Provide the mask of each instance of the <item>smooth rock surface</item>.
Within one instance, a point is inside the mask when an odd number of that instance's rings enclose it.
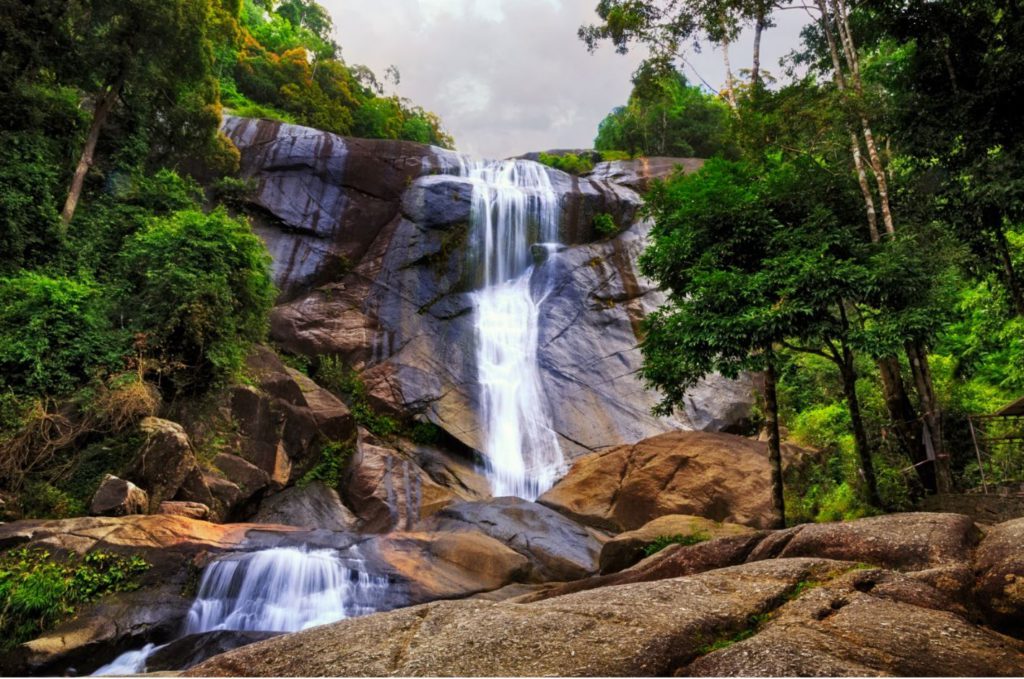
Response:
[[[344,621],[244,647],[212,659],[186,672],[186,676],[509,676],[668,676],[694,655],[707,638],[744,625],[749,617],[772,609],[803,579],[818,577],[844,565],[822,560],[791,559],[749,565],[689,577],[589,591],[531,604],[447,601]]]
[[[161,501],[173,499],[189,475],[198,465],[188,436],[180,424],[155,417],[146,417],[140,423],[139,428],[146,438],[142,447],[135,457],[127,474],[129,479],[147,491],[149,502],[148,512],[156,512]]]
[[[476,531],[492,537],[528,558],[534,564],[535,580],[570,580],[585,577],[595,572],[601,543],[591,532],[547,507],[518,498],[503,497],[489,500],[456,503],[448,506],[421,523],[417,529],[428,531]]]
[[[732,435],[700,432],[673,432],[585,457],[576,462],[565,477],[537,500],[584,524],[615,531],[636,530],[653,519],[670,514],[686,514],[759,528],[771,525],[770,478],[766,444]]]
[[[205,504],[196,502],[182,501],[165,501],[160,504],[157,514],[174,515],[201,520],[207,520],[210,516],[210,508]]]

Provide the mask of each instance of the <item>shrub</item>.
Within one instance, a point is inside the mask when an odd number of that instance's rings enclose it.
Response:
[[[593,226],[595,233],[603,237],[609,237],[615,235],[618,231],[618,227],[615,222],[613,216],[607,213],[599,213],[594,216],[593,222]]]
[[[32,639],[72,615],[78,606],[91,602],[108,593],[130,590],[136,587],[135,578],[150,566],[138,556],[124,557],[104,552],[92,552],[81,557],[71,556],[65,561],[58,561],[47,550],[22,548],[9,551],[0,557],[0,632],[3,638],[0,642],[0,651],[8,652],[19,644]]]
[[[585,174],[593,170],[594,164],[590,157],[573,153],[569,153],[557,155],[541,152],[538,158],[538,162],[570,174],[579,175]]]
[[[299,487],[304,487],[315,481],[319,481],[331,488],[338,488],[341,483],[343,471],[354,451],[351,444],[333,441],[324,445],[321,449],[319,462],[298,481]]]
[[[711,539],[711,535],[705,532],[699,531],[688,535],[664,535],[656,537],[653,541],[644,547],[644,556],[650,556],[660,551],[673,544],[680,544],[686,546],[692,546]]]
[[[356,371],[346,366],[340,358],[335,356],[322,356],[319,361],[315,375],[316,381],[322,386],[345,399],[356,422],[377,436],[388,437],[401,433],[401,426],[397,420],[389,416],[377,413],[368,401],[366,386]]]
[[[268,313],[275,297],[269,270],[269,258],[261,240],[253,234],[247,223],[230,217],[222,208],[208,214],[195,210],[185,210],[154,220],[141,232],[127,242],[121,259],[127,286],[124,310],[132,328],[144,334],[148,352],[159,359],[162,372],[170,377],[175,389],[202,389],[212,382],[237,372],[251,343],[264,338]]]
[[[0,388],[21,394],[38,395],[44,394],[61,395],[68,393],[85,382],[98,371],[114,367],[122,362],[128,348],[128,337],[123,333],[113,329],[108,316],[109,303],[102,289],[91,281],[26,272],[13,277],[0,279]]]

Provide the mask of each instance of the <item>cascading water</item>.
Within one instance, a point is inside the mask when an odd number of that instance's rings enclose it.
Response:
[[[190,609],[184,626],[183,635],[223,630],[247,631],[292,632],[350,617],[368,614],[385,607],[389,579],[345,566],[334,550],[310,550],[288,547],[231,556],[211,563],[204,572],[197,596]],[[146,659],[159,648],[151,644],[141,649],[127,652],[95,672],[96,676],[145,672]]]
[[[533,500],[550,487],[564,468],[564,458],[551,422],[538,366],[539,309],[548,291],[533,286],[533,246],[557,241],[560,221],[558,198],[544,166],[525,160],[508,160],[492,163],[478,163],[460,167],[460,174],[470,179],[473,185],[472,227],[483,286],[473,294],[478,371],[482,406],[481,418],[485,428],[484,451],[493,492],[496,496],[511,495]]]

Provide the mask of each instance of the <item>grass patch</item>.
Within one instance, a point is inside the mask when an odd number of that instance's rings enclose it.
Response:
[[[333,441],[327,443],[321,448],[319,461],[315,466],[303,475],[297,483],[298,487],[304,487],[315,481],[319,481],[331,488],[337,489],[340,485],[342,474],[354,452],[354,447],[349,443]]]
[[[680,544],[686,546],[692,546],[710,540],[712,536],[705,532],[699,531],[688,535],[683,535],[679,534],[658,536],[650,543],[644,547],[644,556],[650,556],[673,544]]]
[[[0,651],[7,653],[16,646],[37,636],[72,616],[81,605],[89,603],[109,593],[131,590],[137,588],[136,577],[149,568],[149,564],[138,556],[124,557],[104,552],[92,552],[81,557],[73,556],[63,561],[56,560],[47,550],[21,548],[9,551],[0,557]]]

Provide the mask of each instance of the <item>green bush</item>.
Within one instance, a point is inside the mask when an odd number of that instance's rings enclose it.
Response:
[[[304,487],[310,483],[316,481],[322,482],[329,487],[337,489],[341,485],[342,475],[346,466],[354,451],[353,445],[346,443],[333,441],[324,445],[321,449],[319,462],[299,480],[297,485]]]
[[[84,383],[98,371],[117,367],[129,348],[128,336],[112,327],[108,314],[110,303],[104,290],[92,281],[50,276],[32,272],[26,272],[10,278],[0,278],[0,388],[21,394],[66,394]]]
[[[679,534],[658,536],[650,543],[644,547],[644,556],[650,556],[660,551],[673,544],[680,544],[686,546],[692,546],[707,541],[711,539],[711,535],[703,531],[699,531],[688,535],[683,535]]]
[[[595,233],[603,237],[610,237],[614,235],[618,232],[618,227],[615,222],[613,216],[607,213],[600,213],[594,216],[593,225]]]
[[[356,422],[377,436],[386,437],[394,436],[402,431],[400,423],[394,418],[376,412],[368,401],[366,386],[356,371],[344,365],[343,361],[338,356],[323,356],[319,360],[315,374],[316,381],[322,386],[340,396],[346,401]]]
[[[569,153],[558,155],[541,152],[538,157],[538,161],[543,164],[573,175],[583,175],[593,170],[594,163],[588,156]]]
[[[8,652],[18,645],[35,637],[73,615],[77,607],[95,600],[106,594],[133,589],[137,585],[134,578],[150,567],[140,556],[124,557],[104,552],[92,552],[80,557],[72,556],[61,562],[45,550],[21,548],[6,552],[0,558],[0,651]]]
[[[202,388],[239,370],[249,345],[264,338],[268,313],[275,297],[269,271],[269,258],[262,242],[245,222],[232,218],[222,208],[208,214],[195,210],[185,210],[153,221],[125,245],[121,263],[126,283],[125,314],[130,327],[144,335],[148,351],[159,358],[162,370],[178,389]]]

